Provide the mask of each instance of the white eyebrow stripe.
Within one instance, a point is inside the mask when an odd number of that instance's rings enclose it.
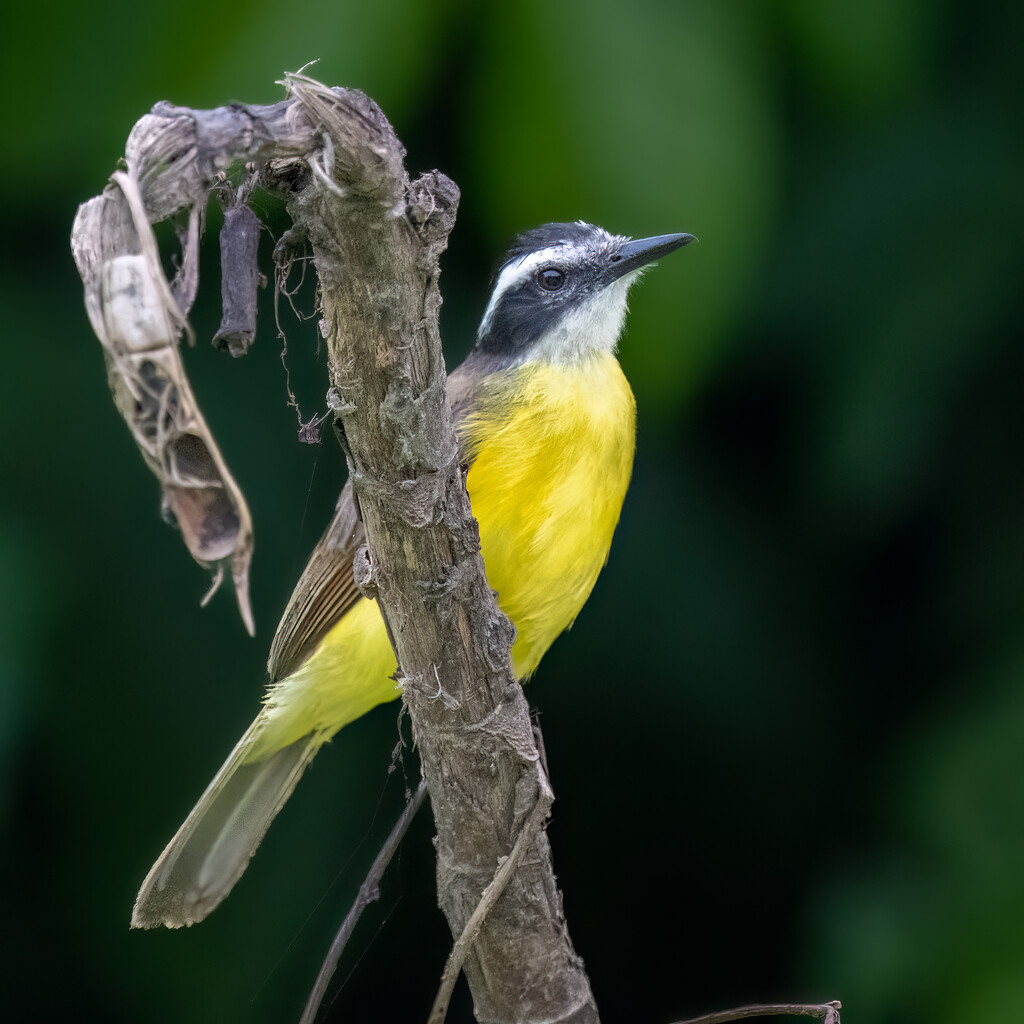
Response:
[[[503,295],[511,288],[519,284],[530,276],[543,265],[559,258],[571,247],[568,243],[560,243],[526,255],[505,265],[497,279],[488,305],[483,316],[479,330],[479,334],[484,334],[488,327],[495,308]]]

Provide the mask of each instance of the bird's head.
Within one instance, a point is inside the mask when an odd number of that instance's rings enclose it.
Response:
[[[611,234],[593,225],[579,222],[547,224],[522,234],[510,250],[496,276],[491,296],[477,335],[477,350],[515,362],[538,358],[561,363],[582,360],[595,353],[615,351],[625,315],[627,290],[646,265],[691,241],[695,236],[684,233],[635,240]]]

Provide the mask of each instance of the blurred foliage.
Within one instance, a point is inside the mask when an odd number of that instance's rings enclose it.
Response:
[[[135,119],[161,98],[191,106],[275,101],[281,74],[319,56],[318,78],[367,90],[393,119],[414,171],[439,166],[462,186],[462,210],[445,260],[443,329],[453,364],[469,347],[496,257],[513,233],[545,220],[584,218],[634,236],[689,229],[702,241],[666,261],[635,290],[622,356],[641,409],[637,471],[608,567],[572,633],[555,645],[528,691],[541,716],[558,800],[551,832],[570,925],[607,1020],[659,1021],[769,997],[842,998],[850,1021],[968,1023],[1016,1019],[1024,994],[1024,517],[1022,383],[1021,8],[950,0],[808,0],[471,4],[466,0],[259,4],[228,11],[189,1],[170,5],[21,5],[4,15],[3,60],[12,87],[2,150],[6,351],[0,417],[0,819],[7,898],[5,1007],[33,1017],[163,1022],[296,1020],[325,948],[417,771],[389,705],[345,730],[302,783],[228,903],[189,933],[131,934],[126,924],[137,883],[255,711],[271,630],[339,489],[343,462],[333,443],[298,445],[268,304],[254,353],[237,363],[203,345],[186,355],[201,402],[255,510],[257,642],[247,640],[226,595],[198,609],[205,582],[157,513],[157,495],[108,399],[66,242],[76,204],[100,190]],[[414,1020],[424,1017],[450,940],[434,902],[430,822],[423,816],[347,955],[327,1019]],[[311,324],[290,323],[288,361],[305,419],[323,408],[324,379]],[[216,239],[210,234],[196,324],[201,338],[217,329]],[[470,1019],[465,991],[451,1019]]]

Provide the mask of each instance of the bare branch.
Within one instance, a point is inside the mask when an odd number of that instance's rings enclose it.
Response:
[[[537,801],[530,817],[520,832],[510,855],[502,860],[492,881],[483,892],[479,903],[467,922],[449,955],[427,1024],[443,1024],[454,987],[470,949],[493,906],[500,897],[518,865],[526,848],[535,841],[544,825],[553,801],[553,792],[546,785],[543,797]]]
[[[336,425],[344,438],[354,490],[368,538],[370,579],[392,640],[437,823],[438,895],[454,935],[461,935],[499,867],[526,829],[525,850],[499,898],[484,906],[483,919],[464,964],[480,1021],[595,1021],[598,1016],[584,971],[570,945],[544,831],[532,835],[529,823],[546,793],[525,699],[508,661],[512,630],[498,610],[482,569],[478,534],[465,491],[448,404],[438,330],[437,260],[453,221],[457,189],[436,171],[410,183],[401,168],[400,148],[375,105],[302,83],[300,95],[311,97],[330,143],[317,155],[320,170],[333,169],[332,185],[322,185],[319,176],[286,203],[312,244],[321,286]],[[354,168],[349,140],[361,124],[374,141],[361,149],[367,162]]]
[[[337,933],[323,963],[300,1020],[299,1024],[314,1024],[317,1013],[348,941],[364,910],[379,898],[379,887],[385,872],[416,814],[422,805],[426,795],[426,781],[422,779],[373,862],[361,886],[354,902]]]
[[[678,1022],[676,1024],[725,1024],[732,1021],[769,1016],[807,1016],[817,1018],[825,1024],[840,1024],[841,1001],[836,1000],[825,1004],[756,1004],[708,1014]]]
[[[229,107],[200,112],[158,103],[128,137],[125,181],[81,209],[73,240],[91,318],[108,354],[112,382],[126,394],[118,404],[175,509],[193,555],[208,564],[230,564],[243,609],[251,542],[248,512],[191,398],[176,347],[185,319],[150,252],[150,223],[196,207],[233,163],[252,162],[262,187],[285,198],[298,238],[309,239],[318,275],[330,371],[329,405],[346,453],[368,544],[364,592],[374,591],[391,638],[437,825],[439,900],[457,942],[445,986],[463,963],[480,1022],[597,1022],[598,1015],[586,976],[569,940],[543,824],[552,802],[521,688],[508,662],[513,630],[497,606],[484,574],[477,528],[469,506],[447,397],[438,326],[438,260],[454,222],[459,196],[455,184],[436,171],[410,182],[403,167],[404,150],[378,107],[365,96],[295,75],[286,80],[292,99],[269,107]],[[140,367],[121,368],[132,347],[106,330],[113,298],[99,286],[126,259],[155,328],[143,351],[159,350],[161,374],[149,395]],[[167,435],[194,438],[214,472],[188,483],[208,499],[189,508],[165,452]],[[154,447],[136,417],[153,404],[163,431]],[[218,525],[221,546],[209,552],[204,527]],[[220,521],[214,517],[216,488],[224,506]],[[188,420],[179,423],[176,410],[188,407]]]

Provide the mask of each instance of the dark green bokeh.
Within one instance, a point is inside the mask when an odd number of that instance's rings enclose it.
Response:
[[[100,190],[134,120],[160,98],[196,107],[279,98],[273,80],[316,56],[319,79],[364,88],[382,104],[408,148],[412,171],[438,166],[462,186],[462,211],[444,265],[444,334],[453,365],[467,351],[496,256],[514,233],[544,220],[584,218],[635,236],[688,229],[702,241],[667,260],[636,289],[621,358],[639,399],[637,470],[607,570],[572,632],[555,645],[532,684],[558,797],[551,834],[569,922],[607,1020],[663,1022],[713,1008],[776,997],[843,998],[852,1021],[962,1023],[1015,1019],[1024,996],[1024,422],[1022,392],[1020,14],[1009,5],[908,1],[655,2],[290,4],[214,10],[190,0],[174,6],[23,6],[5,16],[4,275],[5,352],[0,459],[0,813],[6,886],[5,1006],[35,1018],[150,1022],[296,1020],[331,934],[399,808],[415,755],[395,759],[397,705],[382,708],[342,733],[298,789],[230,900],[204,925],[183,933],[128,933],[129,907],[141,877],[256,710],[272,628],[340,487],[342,460],[333,443],[298,445],[268,308],[254,353],[238,363],[202,344],[187,357],[201,401],[254,510],[257,543],[253,591],[259,638],[249,641],[226,594],[199,610],[205,580],[157,514],[157,494],[110,402],[66,242],[76,204]],[[449,941],[434,902],[429,820],[422,818],[348,952],[329,1020],[423,1020]],[[305,418],[321,410],[325,388],[312,325],[290,325],[288,358]],[[210,237],[196,330],[208,339],[217,323],[216,244]],[[463,991],[451,1019],[470,1015]]]

